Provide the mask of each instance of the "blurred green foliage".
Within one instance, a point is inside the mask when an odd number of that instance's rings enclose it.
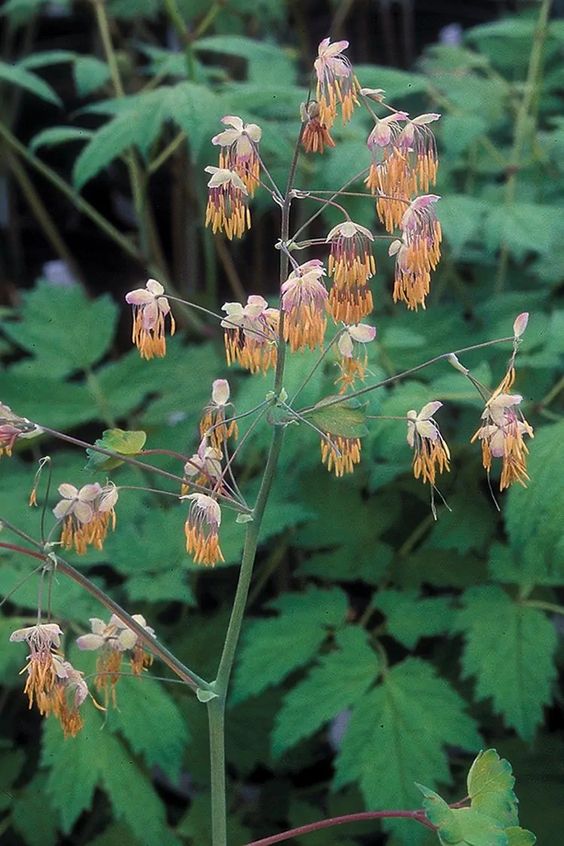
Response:
[[[232,843],[237,844],[327,815],[421,804],[415,780],[443,789],[449,801],[464,795],[463,773],[484,740],[510,756],[520,783],[521,820],[546,843],[555,843],[561,832],[562,759],[547,716],[562,655],[557,643],[564,576],[563,495],[564,423],[558,409],[564,341],[564,216],[564,123],[561,108],[564,23],[552,20],[546,34],[542,75],[527,79],[536,15],[528,13],[469,31],[462,45],[431,47],[414,72],[366,65],[355,68],[363,86],[385,88],[388,101],[409,111],[442,111],[438,130],[440,214],[447,242],[426,312],[409,313],[391,304],[386,242],[377,242],[380,273],[374,285],[377,333],[367,379],[373,382],[448,350],[511,334],[512,319],[523,310],[532,314],[518,360],[517,386],[536,432],[530,455],[530,484],[503,497],[502,513],[496,512],[471,435],[479,426],[480,400],[470,383],[444,363],[369,396],[368,414],[395,416],[435,398],[445,403],[439,419],[453,455],[453,470],[440,486],[451,508],[432,521],[426,489],[413,480],[402,421],[372,421],[363,443],[363,461],[352,478],[336,480],[320,466],[318,437],[306,426],[288,426],[283,459],[263,528],[261,549],[230,700],[227,743]],[[54,64],[66,66],[80,109],[63,107],[29,142],[29,152],[41,156],[62,144],[72,162],[73,193],[125,170],[134,155],[145,178],[171,165],[174,155],[161,156],[179,132],[199,210],[205,193],[203,167],[215,159],[209,140],[223,114],[239,114],[263,127],[262,151],[274,178],[282,184],[306,91],[295,45],[247,38],[245,22],[258,4],[239,0],[223,8],[185,52],[147,35],[164,10],[160,0],[113,0],[105,5],[116,30],[141,22],[135,43],[122,39],[118,56],[127,94],[115,98],[103,52],[83,56],[68,50],[37,52],[0,64],[0,79],[52,105],[63,101],[42,75]],[[119,682],[119,710],[103,715],[88,707],[86,729],[74,740],[64,740],[57,725],[27,713],[17,672],[26,655],[16,647],[2,646],[2,779],[0,831],[18,845],[202,844],[208,841],[208,755],[204,707],[176,685],[124,678]],[[114,427],[147,432],[147,445],[191,454],[197,446],[197,424],[213,379],[225,374],[219,341],[195,342],[193,330],[171,340],[166,359],[143,363],[134,350],[121,353],[116,328],[122,306],[106,295],[90,299],[79,285],[63,287],[42,280],[2,320],[5,362],[0,375],[0,399],[25,417],[94,440]],[[166,644],[199,673],[213,678],[224,636],[244,530],[226,514],[221,539],[226,563],[211,573],[193,565],[184,550],[185,505],[132,491],[119,498],[117,530],[101,552],[91,551],[78,565],[130,611],[143,613]],[[1,467],[0,514],[37,536],[40,518],[26,506],[37,457],[53,455],[53,485],[105,480],[87,458],[46,438],[29,443]],[[337,148],[299,165],[299,188],[337,189],[368,159],[365,143],[370,123],[361,115],[335,133]],[[53,587],[53,612],[72,638],[101,608],[58,574]],[[0,621],[1,640],[34,617],[37,581],[29,578],[11,598]],[[266,423],[254,434],[236,468],[252,502],[270,432]],[[490,347],[462,358],[474,376],[493,388],[504,375],[509,349]],[[232,394],[238,412],[263,401],[270,380],[232,372]],[[372,824],[314,834],[295,842],[341,846],[376,841]],[[334,392],[335,364],[330,355],[300,396],[305,407]],[[395,846],[436,843],[436,837],[403,822],[387,826],[380,842]],[[0,593],[7,594],[31,571],[26,559],[1,550]],[[2,11],[16,31],[46,9],[38,0],[8,0]],[[291,396],[316,360],[306,352],[289,360],[285,386]],[[205,256],[202,298],[213,295],[211,235],[199,232],[192,246]],[[158,477],[124,465],[110,472],[117,484],[159,486]],[[345,203],[356,222],[375,228],[373,203],[352,196]],[[192,32],[205,17],[209,3],[182,2],[178,13]],[[264,30],[278,34],[285,4],[263,0]],[[258,231],[271,233],[272,211],[264,191],[253,211]],[[341,218],[329,207],[315,225],[314,234],[322,235]],[[530,84],[534,90],[515,146],[515,128]],[[142,257],[150,271],[160,264],[150,240]],[[159,466],[178,473],[174,459],[158,458]],[[90,656],[82,654],[75,663],[92,673]],[[240,270],[248,294],[256,290],[247,273]],[[530,842],[500,837],[499,846]]]

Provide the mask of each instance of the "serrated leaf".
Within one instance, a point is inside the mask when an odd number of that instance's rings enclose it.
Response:
[[[279,612],[278,616],[250,621],[243,631],[242,645],[235,671],[233,702],[239,702],[264,690],[271,685],[279,683],[291,672],[309,663],[327,636],[329,628],[341,626],[346,616],[347,602],[345,594],[337,588],[326,590],[311,587],[304,594],[286,593],[269,605]],[[291,649],[281,650],[280,644],[291,643]]]
[[[437,827],[440,841],[443,844],[457,844],[462,842],[462,829],[453,811],[441,796],[423,785],[417,784],[418,789],[422,792],[424,798],[422,803],[428,820]]]
[[[96,446],[124,455],[136,455],[143,449],[147,435],[143,430],[131,431],[116,428],[105,430],[102,437],[94,442]],[[117,458],[108,456],[91,449],[85,449],[89,459],[85,466],[85,470],[108,470],[113,469],[123,463]]]
[[[476,676],[476,693],[479,699],[491,697],[496,711],[502,713],[508,725],[512,726],[524,739],[531,740],[542,717],[542,708],[551,701],[551,689],[556,673],[553,659],[557,641],[554,626],[543,612],[513,601],[501,588],[494,586],[480,586],[466,591],[463,600],[465,608],[458,614],[456,626],[465,632],[466,644],[462,661],[465,677]]]
[[[75,60],[73,68],[73,74],[76,88],[79,96],[86,96],[102,86],[110,77],[110,71],[107,64],[93,56],[78,56]]]
[[[98,361],[106,352],[111,342],[117,318],[117,307],[107,295],[92,300],[87,298],[81,286],[60,287],[41,280],[32,291],[26,294],[17,321],[2,321],[2,329],[17,345],[40,359],[43,372],[50,378],[66,375],[78,369],[86,369]]]
[[[467,777],[467,787],[473,808],[493,817],[506,827],[517,823],[517,800],[513,789],[515,782],[510,764],[506,759],[501,759],[495,749],[489,749],[480,752],[472,764]]]
[[[45,145],[49,147],[74,141],[86,141],[93,136],[93,131],[83,128],[64,126],[58,127],[50,127],[36,134],[31,141],[29,145],[31,151],[34,152]]]
[[[46,780],[44,775],[37,775],[18,796],[13,808],[11,818],[14,829],[24,840],[27,846],[54,846],[58,843],[57,820],[53,810],[45,800],[44,793]]]
[[[240,57],[248,63],[248,80],[268,84],[280,84],[281,80],[289,84],[294,81],[295,73],[294,66],[287,53],[277,45],[265,43],[239,35],[214,35],[198,39],[194,44],[194,49],[197,53],[204,52],[221,53]]]
[[[510,490],[505,511],[506,526],[514,559],[514,582],[520,584],[561,584],[564,577],[564,544],[562,540],[561,517],[564,512],[564,487],[561,483],[564,473],[564,454],[562,447],[564,436],[564,422],[546,426],[540,430],[531,446],[531,453],[528,464],[530,479],[527,490]]]
[[[375,809],[390,807],[411,807],[416,800],[417,792],[414,784],[423,771],[427,782],[433,785],[451,781],[445,749],[446,744],[473,750],[481,745],[474,721],[465,713],[463,701],[446,680],[440,678],[430,664],[420,659],[408,658],[388,671],[374,689],[367,692],[355,707],[336,762],[335,789],[354,781],[358,783],[368,807]],[[386,823],[388,828],[395,828],[396,823]]]
[[[452,605],[449,599],[445,597],[433,597],[427,598],[418,596],[416,592],[392,590],[378,591],[374,599],[373,605],[385,614],[386,620],[386,627],[389,634],[409,649],[413,649],[420,638],[438,635],[448,630],[452,613]]]
[[[62,105],[61,100],[52,88],[42,79],[22,66],[17,64],[10,64],[0,61],[0,79],[17,86],[21,87],[42,99],[58,106]]]
[[[184,753],[188,740],[187,725],[176,704],[161,684],[146,675],[139,679],[121,678],[119,686],[119,708],[108,714],[108,723],[111,730],[117,729],[126,739],[133,750],[142,755],[149,767],[154,766],[160,767],[174,783],[178,782]],[[155,731],[155,718],[166,729]]]
[[[337,650],[322,656],[303,681],[293,687],[283,700],[283,705],[277,715],[272,740],[273,755],[279,756],[302,739],[310,736],[337,714],[355,703],[376,680],[380,670],[378,657],[368,643],[367,632],[357,627],[349,626],[337,634],[336,641]]]
[[[363,438],[368,432],[365,407],[357,400],[351,399],[332,404],[337,397],[329,396],[316,404],[312,410],[303,413],[304,418],[311,422],[322,431],[329,434],[346,438]]]

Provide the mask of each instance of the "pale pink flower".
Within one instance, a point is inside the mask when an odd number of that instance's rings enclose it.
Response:
[[[216,500],[206,494],[194,493],[185,497],[191,501],[188,515],[185,525],[186,546],[187,552],[193,556],[195,563],[213,567],[218,561],[224,562],[224,558],[220,548],[218,534],[221,521],[221,509]]]
[[[170,334],[174,336],[175,328],[175,323],[168,300],[164,294],[164,288],[156,279],[148,279],[145,288],[137,289],[126,294],[125,298],[128,303],[133,306],[133,320],[132,340],[139,350],[141,357],[148,360],[154,357],[162,357],[166,354],[165,319],[168,314],[170,321]]]
[[[331,44],[330,39],[326,37],[319,45],[317,58],[314,63],[317,80],[317,88],[316,99],[319,104],[321,123],[330,129],[335,120],[337,108],[340,103],[343,123],[350,119],[354,106],[358,103],[357,94],[360,87],[355,77],[349,59],[341,52],[349,47],[349,42],[344,40]]]
[[[289,342],[292,351],[303,350],[306,346],[312,349],[322,344],[327,323],[325,315],[328,296],[327,290],[321,279],[326,274],[322,261],[313,259],[295,268],[281,287],[281,303],[285,315],[284,326],[284,339]]]
[[[254,123],[244,124],[241,118],[236,116],[226,116],[221,119],[223,124],[230,127],[212,138],[212,144],[220,146],[221,150],[219,164],[221,168],[237,172],[251,196],[259,182],[260,162],[257,150],[257,146],[261,138],[262,132],[261,128]]]
[[[416,479],[421,476],[423,481],[434,485],[437,472],[449,471],[449,465],[450,453],[448,447],[441,434],[434,417],[437,410],[442,407],[442,403],[437,401],[427,403],[419,412],[413,410],[407,411],[407,442],[414,451],[413,464],[413,472]]]

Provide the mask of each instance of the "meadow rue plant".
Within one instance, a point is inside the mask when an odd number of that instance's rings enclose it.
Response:
[[[116,705],[116,690],[128,654],[130,675],[145,677],[155,658],[165,663],[208,710],[211,769],[211,839],[213,846],[227,845],[224,731],[226,701],[264,519],[287,429],[320,439],[321,463],[338,478],[357,470],[371,419],[391,420],[412,451],[412,475],[430,490],[432,517],[438,516],[434,500],[437,478],[456,464],[434,417],[443,404],[433,399],[397,415],[368,415],[366,403],[372,393],[431,365],[449,361],[486,403],[472,441],[481,443],[483,465],[489,476],[495,459],[501,459],[500,490],[528,481],[526,438],[534,433],[519,409],[523,396],[509,393],[516,379],[516,357],[529,315],[522,313],[515,320],[512,334],[443,353],[385,378],[377,378],[368,367],[368,350],[378,336],[371,315],[379,313],[374,238],[385,238],[395,262],[392,299],[413,311],[425,307],[433,273],[440,259],[441,227],[435,210],[441,197],[427,192],[436,181],[438,162],[433,126],[441,116],[431,112],[413,117],[384,103],[384,90],[361,88],[346,53],[348,41],[320,42],[312,73],[315,97],[296,109],[300,124],[284,190],[279,189],[259,151],[264,129],[240,116],[226,115],[221,120],[225,129],[212,137],[211,144],[220,148],[218,165],[204,168],[209,175],[205,225],[230,239],[243,237],[251,227],[251,200],[258,189],[266,191],[280,212],[278,293],[272,305],[260,293],[246,292],[246,302],[225,302],[220,314],[201,308],[223,331],[227,366],[241,367],[268,386],[259,405],[241,409],[233,403],[229,381],[217,374],[191,444],[185,452],[145,447],[146,433],[109,428],[94,445],[13,413],[7,406],[0,406],[0,454],[11,455],[20,438],[44,432],[82,448],[104,473],[126,463],[152,478],[166,479],[169,488],[113,483],[59,484],[52,529],[45,528],[53,459],[40,470],[48,474],[39,541],[1,519],[26,545],[0,544],[40,561],[40,579],[56,590],[54,571],[71,579],[112,612],[108,622],[92,616],[89,630],[75,639],[79,651],[97,653],[94,687],[103,695],[103,710]],[[116,505],[136,492],[172,498],[178,511],[178,534],[194,565],[210,568],[225,562],[221,536],[223,523],[231,521],[244,537],[239,580],[216,674],[207,681],[162,645],[143,614],[129,615],[111,596],[57,553],[58,546],[85,556],[91,547],[101,552],[109,531],[116,529]],[[407,818],[434,832],[442,844],[486,843],[479,832],[492,831],[491,846],[531,846],[535,837],[519,827],[511,773],[493,749],[479,755],[468,776],[468,796],[451,805],[430,789],[421,787],[424,799],[422,809],[366,812],[365,819]],[[83,671],[72,666],[61,650],[62,629],[51,621],[50,592],[47,604],[40,589],[37,624],[14,631],[9,640],[28,646],[24,694],[43,716],[55,715],[69,739],[81,731],[90,691]],[[298,157],[336,146],[330,132],[339,113],[345,125],[360,106],[366,106],[372,123],[363,170],[356,176],[384,228],[382,235],[352,220],[340,201],[347,199],[346,185],[326,194],[298,186]],[[166,356],[166,332],[176,332],[172,309],[193,307],[152,278],[145,285],[126,294],[125,301],[133,307],[133,342],[144,360]],[[504,377],[493,392],[477,380],[457,356],[502,342],[514,345]],[[259,424],[270,427],[270,444],[253,502],[250,506],[241,458]],[[291,225],[294,206],[311,201],[344,217],[322,237],[298,241],[317,216],[315,212],[293,233]],[[339,393],[319,396],[313,404],[302,406],[298,397],[331,352]],[[289,357],[314,353],[314,365],[299,384],[290,384]],[[254,841],[264,845],[337,824],[333,819]],[[146,460],[155,454],[175,462],[175,473]],[[369,677],[362,694],[371,689],[378,671],[369,663]],[[295,252],[314,249],[310,257],[298,263]],[[414,661],[410,678],[427,673]],[[36,477],[33,498],[37,503],[39,482]],[[441,683],[434,676],[425,680],[431,686]],[[348,492],[338,501],[346,508]]]

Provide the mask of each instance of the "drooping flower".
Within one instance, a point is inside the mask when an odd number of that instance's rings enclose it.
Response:
[[[340,356],[340,374],[335,384],[341,384],[340,393],[344,393],[349,388],[353,386],[356,380],[364,381],[367,363],[367,353],[365,345],[371,342],[376,337],[376,328],[365,324],[357,324],[345,327],[337,343]]]
[[[189,493],[190,483],[211,488],[216,486],[222,475],[222,453],[219,448],[208,445],[208,440],[204,437],[201,442],[197,452],[191,456],[189,460],[185,463],[183,474],[186,482],[181,486],[181,495]]]
[[[225,331],[224,336],[227,363],[229,366],[235,362],[252,373],[265,372],[276,365],[279,313],[277,309],[269,308],[265,299],[257,295],[250,295],[245,306],[237,302],[225,303],[221,309],[227,313],[221,324]]]
[[[367,285],[368,281],[377,271],[371,245],[374,239],[370,230],[351,221],[346,221],[332,228],[325,241],[330,244],[330,253],[328,263],[329,275],[333,276],[334,283],[329,294],[329,309],[335,321],[355,324],[372,311],[373,304],[372,295]]]
[[[424,484],[428,482],[434,487],[437,473],[449,472],[450,453],[447,445],[441,434],[438,426],[433,417],[436,411],[442,406],[442,402],[434,401],[426,404],[419,412],[411,410],[407,412],[407,442],[414,451],[413,462],[413,472],[416,479],[421,477]]]
[[[367,145],[371,155],[371,165],[365,182],[371,193],[377,196],[376,207],[379,218],[388,232],[393,232],[400,223],[410,198],[416,192],[417,184],[416,178],[410,167],[406,153],[400,147],[398,142],[402,129],[402,125],[408,118],[407,113],[397,111],[377,121],[367,140]]]
[[[435,136],[428,125],[438,120],[441,116],[435,113],[427,113],[406,121],[397,139],[399,149],[406,155],[410,168],[416,177],[417,185],[415,190],[427,192],[430,186],[435,184],[436,180],[438,164]]]
[[[7,404],[0,403],[0,457],[3,455],[10,457],[15,444],[18,439],[24,439],[29,438],[41,433],[42,430],[26,418],[16,415]]]
[[[229,400],[230,396],[230,387],[228,381],[224,379],[218,379],[213,382],[212,389],[212,400],[206,407],[200,422],[200,434],[202,438],[207,437],[211,446],[220,449],[223,443],[230,437],[237,438],[238,432],[237,422],[233,419],[226,423],[226,408],[232,405]]]
[[[523,416],[518,407],[522,401],[522,395],[508,394],[499,390],[504,384],[504,380],[488,401],[481,416],[483,422],[470,441],[481,440],[483,465],[489,475],[493,458],[502,458],[502,468],[500,482],[500,491],[506,489],[516,481],[525,487],[529,477],[527,473],[526,460],[528,449],[523,439],[524,435],[534,437],[533,429]]]
[[[358,438],[350,438],[328,434],[321,441],[321,454],[322,462],[330,472],[334,472],[336,477],[341,477],[347,473],[352,473],[356,464],[360,463],[361,453],[361,440]]]
[[[112,483],[102,486],[98,483],[88,484],[78,489],[73,485],[65,483],[59,486],[58,491],[62,498],[53,510],[54,517],[64,522],[60,541],[65,549],[74,549],[79,554],[85,554],[89,545],[101,550],[110,526],[115,529],[116,519],[115,508],[118,498],[118,488]]]
[[[54,660],[56,671],[56,682],[48,697],[47,708],[59,720],[65,737],[73,737],[77,735],[84,725],[84,721],[80,713],[80,708],[89,694],[88,686],[84,679],[84,674],[74,668],[70,662],[56,656]]]
[[[22,672],[27,674],[24,692],[28,697],[30,709],[36,704],[40,713],[44,715],[49,712],[48,705],[49,701],[48,697],[54,687],[57,677],[55,659],[56,655],[55,650],[60,647],[60,638],[63,633],[58,624],[52,623],[46,623],[27,627],[16,630],[10,635],[10,642],[24,642],[28,645],[30,652],[27,663]]]
[[[221,509],[216,500],[206,494],[194,493],[185,497],[191,501],[188,515],[185,525],[186,546],[187,552],[193,556],[195,563],[213,567],[219,561],[224,562],[224,558],[219,545],[218,533],[221,522]]]
[[[313,349],[323,343],[327,322],[326,317],[327,291],[321,279],[325,272],[323,264],[320,260],[314,259],[295,268],[283,284],[281,290],[281,301],[284,314],[284,338],[290,345],[292,352],[308,348]]]
[[[262,131],[260,127],[254,123],[245,124],[240,117],[228,115],[222,118],[221,122],[229,128],[216,135],[212,139],[212,144],[220,146],[219,168],[236,172],[240,177],[251,197],[259,183],[260,162],[257,150],[257,146],[261,139]]]
[[[230,241],[234,237],[240,238],[246,230],[251,228],[251,218],[248,206],[248,191],[242,179],[236,171],[225,168],[218,168],[209,166],[205,168],[205,172],[212,174],[208,184],[209,191],[206,211],[205,226],[211,226],[213,234],[222,230]]]
[[[128,651],[132,654],[130,658],[131,671],[138,676],[145,667],[150,666],[153,660],[152,654],[145,650],[137,634],[130,629],[117,615],[113,614],[107,624],[101,618],[90,618],[91,632],[75,639],[80,650],[95,651],[101,650],[96,665],[96,688],[104,693],[106,704],[111,700],[115,708],[116,700],[116,685],[118,681],[124,653]],[[132,619],[144,628],[150,637],[155,637],[155,633],[152,627],[148,626],[144,617],[139,614],[133,614]]]
[[[439,198],[437,195],[424,195],[413,200],[403,217],[401,225],[403,232],[402,239],[392,242],[389,249],[389,255],[396,255],[395,278],[393,296],[394,302],[399,300],[405,302],[409,310],[415,310],[420,306],[425,307],[425,300],[430,288],[431,271],[435,269],[440,258],[441,228],[435,212],[434,205]]]
[[[335,147],[335,143],[330,134],[328,129],[320,119],[320,110],[319,105],[316,100],[312,100],[306,105],[302,104],[301,111],[302,122],[305,124],[302,132],[301,141],[303,147],[306,152],[319,153],[323,153],[326,147]]]
[[[321,123],[330,129],[336,118],[338,104],[340,104],[343,124],[350,120],[354,107],[358,102],[359,83],[354,75],[350,61],[344,56],[342,51],[348,48],[349,42],[344,40],[331,44],[329,37],[321,41],[318,48],[318,56],[314,62],[314,66],[317,78],[317,88],[316,99],[319,105],[319,115]]]
[[[170,321],[170,334],[174,336],[175,328],[175,323],[168,300],[164,294],[164,288],[156,279],[148,279],[145,289],[137,289],[126,294],[126,302],[133,306],[133,321],[132,340],[139,350],[141,357],[147,360],[157,357],[164,357],[166,353],[165,324],[165,319],[168,314]]]

